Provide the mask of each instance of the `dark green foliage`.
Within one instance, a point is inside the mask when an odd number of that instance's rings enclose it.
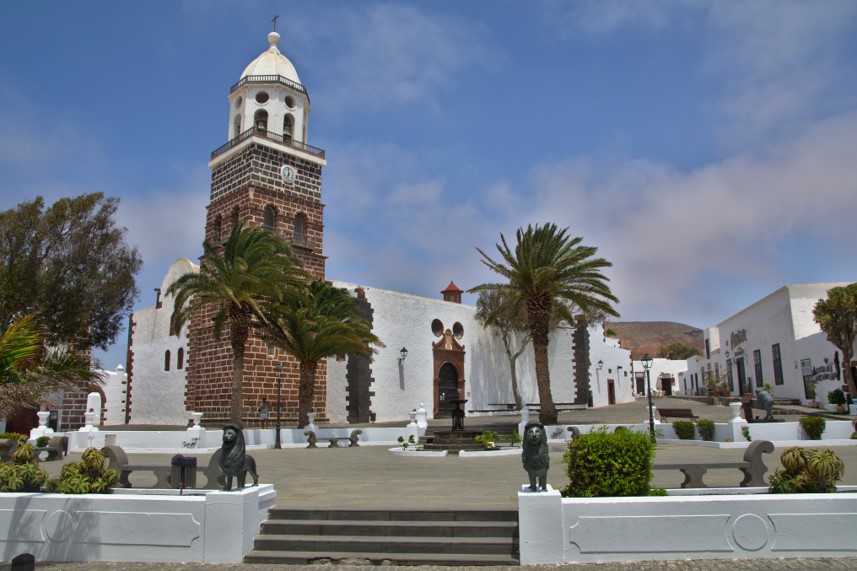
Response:
[[[105,469],[106,461],[103,453],[94,448],[89,448],[83,452],[82,461],[68,463],[63,466],[59,477],[52,478],[47,484],[46,489],[51,492],[70,494],[103,493],[110,493],[110,487],[116,484],[120,475],[118,471]]]
[[[494,431],[490,430],[484,430],[482,433],[474,437],[475,444],[481,444],[482,446],[487,448],[497,444],[500,438],[498,434]]]
[[[10,439],[17,440],[22,443],[25,443],[28,439],[24,434],[12,432],[6,432],[4,433],[0,433],[0,438],[5,439]]]
[[[12,454],[13,463],[0,464],[0,491],[7,492],[35,492],[40,491],[42,486],[47,482],[48,474],[36,462],[35,452],[32,446],[24,440],[18,446]]]
[[[697,421],[696,426],[702,440],[707,441],[713,441],[715,433],[715,424],[713,420],[707,419],[701,419]]]
[[[128,246],[125,241],[126,230],[114,224],[119,200],[95,193],[72,198],[63,198],[46,208],[41,197],[0,214],[0,332],[22,315],[37,314],[47,342],[53,345],[69,343],[82,348],[97,347],[106,348],[115,340],[138,293],[134,277],[143,264],[137,249]]]
[[[806,417],[801,417],[799,422],[811,440],[821,440],[821,437],[826,427],[826,422],[824,418],[816,416],[804,416]]]
[[[567,466],[569,483],[562,491],[563,495],[569,497],[640,496],[649,495],[655,444],[647,434],[625,431],[609,434],[604,428],[586,434],[582,434],[570,443],[562,459]]]
[[[769,479],[770,491],[774,493],[829,493],[836,491],[836,482],[842,478],[845,467],[843,461],[831,450],[816,450],[796,447],[785,450],[781,457],[782,468],[778,468]]]
[[[857,283],[853,283],[846,286],[833,288],[827,291],[827,297],[818,301],[813,310],[813,317],[830,342],[842,352],[842,363],[846,364],[852,361],[854,354],[854,346],[857,339]],[[857,386],[853,377],[851,367],[845,365],[842,369],[844,383],[848,386],[849,392],[853,395],[857,394]]]
[[[842,405],[846,404],[846,400],[845,393],[840,389],[838,388],[828,393],[827,398],[829,404],[838,405]]]
[[[695,355],[699,355],[702,353],[697,349],[691,348],[679,342],[675,342],[661,347],[658,352],[657,357],[675,360],[685,360]]]
[[[673,428],[678,438],[680,439],[693,440],[695,433],[694,423],[691,421],[680,420],[673,422]]]
[[[50,441],[50,437],[44,435],[39,437],[36,440],[36,447],[38,448],[42,448],[46,447],[49,443]]]

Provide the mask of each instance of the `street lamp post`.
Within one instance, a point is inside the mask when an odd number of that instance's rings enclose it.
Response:
[[[284,369],[282,363],[278,363],[275,367],[277,384],[277,408],[275,441],[274,448],[277,449],[281,449],[281,385],[283,369]]]
[[[648,406],[649,422],[650,434],[653,440],[655,437],[655,433],[653,411],[652,394],[650,382],[650,373],[649,371],[652,365],[653,360],[647,352],[641,360],[643,366],[646,372],[646,376],[648,399]]]

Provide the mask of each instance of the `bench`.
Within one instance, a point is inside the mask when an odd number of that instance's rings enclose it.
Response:
[[[67,455],[68,451],[68,437],[64,436],[51,436],[48,445],[44,447],[38,447],[34,448],[37,459],[40,452],[48,452],[45,461],[50,461],[55,460]]]
[[[309,438],[307,440],[308,444],[307,448],[318,448],[317,443],[320,439],[329,442],[328,448],[336,448],[340,447],[338,443],[341,440],[346,441],[344,440],[350,441],[349,447],[358,447],[359,434],[360,436],[362,434],[362,430],[352,430],[348,437],[334,436],[319,436],[315,431],[305,431],[303,434]]]
[[[775,446],[770,441],[760,440],[755,440],[746,448],[742,462],[703,462],[687,463],[657,464],[653,465],[653,470],[679,470],[684,474],[685,478],[681,484],[681,488],[704,488],[708,487],[702,480],[708,469],[738,469],[745,475],[739,485],[743,487],[753,486],[758,487],[763,487],[767,485],[764,478],[767,468],[761,455],[773,452]]]
[[[663,408],[657,407],[657,410],[660,415],[662,421],[667,421],[668,418],[688,419],[693,420],[697,420],[698,416],[694,415],[692,410],[688,408]]]
[[[118,446],[108,445],[101,449],[108,461],[107,468],[116,470],[121,474],[117,487],[128,488],[134,487],[130,480],[132,472],[153,472],[156,478],[156,483],[153,487],[159,489],[165,489],[178,488],[178,485],[173,485],[172,480],[173,466],[138,464],[131,464],[124,450]],[[223,450],[218,449],[212,456],[206,467],[196,467],[196,473],[205,475],[207,479],[204,489],[219,490],[225,485],[225,480],[219,465],[219,460]]]
[[[558,412],[566,412],[578,410],[584,410],[588,409],[588,403],[566,402],[557,402],[559,403],[554,403],[555,407]],[[530,412],[539,412],[541,407],[539,403],[528,403],[526,406]]]

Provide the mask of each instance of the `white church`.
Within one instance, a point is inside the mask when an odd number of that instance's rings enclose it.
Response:
[[[349,356],[328,359],[325,401],[318,415],[332,423],[378,422],[407,420],[409,412],[423,405],[430,417],[448,416],[455,400],[466,400],[468,415],[507,410],[514,403],[509,365],[500,337],[491,328],[485,329],[475,319],[476,308],[461,303],[461,292],[453,282],[434,299],[360,285],[325,277],[352,294],[384,345],[371,359]],[[300,161],[296,167],[275,168],[287,193],[296,189],[302,179],[301,160],[313,159],[320,172],[328,158],[307,145],[309,100],[292,63],[278,50],[279,34],[269,34],[269,48],[249,64],[230,93],[230,112],[225,116],[228,135],[227,155],[254,139],[266,149]],[[188,405],[188,358],[192,352],[187,328],[177,336],[169,328],[174,299],[161,295],[178,276],[199,269],[190,259],[180,258],[169,268],[158,291],[155,305],[133,313],[130,326],[126,423],[184,425],[192,411]],[[555,331],[550,344],[550,365],[554,400],[558,403],[597,406],[633,401],[630,352],[605,335],[602,325],[581,325]],[[532,351],[530,347],[517,361],[518,386],[523,402],[538,403]],[[297,253],[303,252],[307,244],[295,239],[308,235],[314,215],[305,216],[302,211],[293,215],[294,225],[287,235]],[[267,227],[277,214],[286,219],[286,205],[260,206],[260,222]],[[244,399],[275,398],[274,384],[269,376]],[[269,346],[261,358],[268,361],[263,368],[271,372],[284,357]],[[233,159],[217,156],[210,163],[213,172]],[[212,200],[224,192],[213,174]],[[300,199],[322,192],[319,179],[317,188],[309,188]],[[317,245],[323,242],[321,234],[303,240]],[[438,276],[439,288],[450,276]],[[335,256],[337,252],[324,252],[324,256]]]

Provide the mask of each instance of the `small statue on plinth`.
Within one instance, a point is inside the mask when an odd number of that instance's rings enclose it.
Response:
[[[766,411],[766,415],[763,421],[773,421],[774,419],[772,411],[774,400],[772,396],[766,390],[762,389],[757,389],[756,392],[757,398],[762,408]]]
[[[531,422],[526,425],[522,445],[522,461],[525,469],[528,473],[531,491],[547,491],[547,474],[550,462],[547,433],[543,425],[537,422]]]

